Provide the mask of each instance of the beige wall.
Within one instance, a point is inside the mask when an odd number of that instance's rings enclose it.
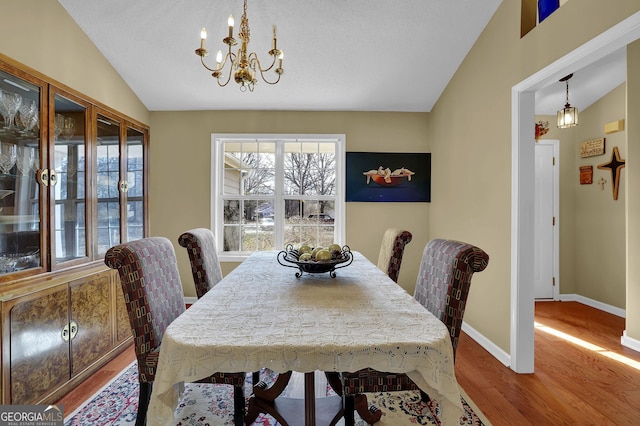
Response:
[[[104,57],[58,2],[54,0],[0,0],[0,15],[2,19],[0,26],[0,52],[5,55],[95,100],[145,124],[149,122],[148,111]]]
[[[429,152],[428,135],[428,113],[330,112],[218,111],[191,111],[187,112],[151,112],[151,138],[152,142],[150,192],[151,234],[165,236],[175,242],[182,231],[196,227],[210,227],[210,189],[211,133],[346,133],[346,151],[392,152]],[[384,229],[401,225],[412,232],[413,239],[406,249],[398,284],[413,293],[421,253],[428,240],[429,203],[346,203],[346,243],[354,250],[359,251],[376,263]],[[177,245],[179,265],[186,296],[195,295],[186,252]],[[223,264],[223,273],[231,270],[236,264]]]
[[[611,160],[613,148],[618,147],[622,160],[627,158],[626,131],[604,135],[604,124],[625,118],[626,100],[626,85],[623,84],[580,113],[580,123],[574,130],[575,140],[571,157],[574,161],[572,181],[576,192],[574,218],[576,231],[574,248],[576,261],[575,272],[575,293],[625,310],[626,286],[626,229],[625,216],[627,168],[622,168],[618,200],[613,200],[612,189],[612,177],[609,170],[601,170],[596,167]],[[580,143],[602,137],[606,137],[606,150],[604,155],[585,158],[581,159],[579,155]],[[578,167],[592,165],[594,172],[592,185],[579,185]],[[597,182],[603,177],[607,182],[603,189]]]
[[[613,147],[618,146],[622,159],[626,158],[626,135],[625,131],[604,135],[604,124],[625,118],[626,102],[626,85],[622,84],[589,107],[580,112],[580,123],[577,127],[566,129],[557,129],[555,116],[536,116],[536,120],[545,120],[550,122],[550,131],[540,139],[555,139],[560,141],[560,229],[560,266],[559,289],[560,295],[577,294],[625,310],[626,292],[626,247],[625,194],[626,169],[623,169],[618,201],[613,200],[611,188],[611,173],[605,170],[598,170],[597,165],[610,161]],[[581,142],[606,137],[606,151],[604,155],[585,158],[580,158],[579,151]],[[583,185],[579,184],[579,167],[589,165],[594,168],[593,185]],[[607,180],[603,190],[597,182],[601,177]]]
[[[637,166],[640,162],[640,41],[636,41],[627,47],[627,105],[625,126],[627,138],[627,163],[625,170],[627,181],[626,193],[627,203],[627,283],[626,306],[626,332],[628,336],[636,340],[640,340],[640,263],[638,259],[640,255],[640,195],[640,167]]]
[[[520,1],[504,1],[446,88],[431,114],[430,140],[433,159],[433,201],[430,211],[430,237],[444,236],[459,238],[478,245],[488,252],[491,257],[488,268],[474,278],[465,319],[474,328],[506,352],[510,351],[511,249],[511,89],[515,85],[640,9],[640,1],[617,1],[615,5],[595,0],[569,1],[520,40]]]

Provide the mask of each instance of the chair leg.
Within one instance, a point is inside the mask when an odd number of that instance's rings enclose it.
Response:
[[[355,426],[355,395],[348,395],[344,394],[344,412],[345,426]]]
[[[235,426],[244,426],[245,412],[245,400],[244,395],[243,388],[239,386],[234,386],[234,422]]]
[[[150,399],[152,388],[152,383],[147,382],[143,383],[140,383],[138,408],[135,426],[146,426],[146,417]]]

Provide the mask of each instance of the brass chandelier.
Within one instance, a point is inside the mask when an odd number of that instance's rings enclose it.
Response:
[[[216,67],[212,68],[206,65],[203,58],[209,54],[205,47],[205,42],[207,35],[205,27],[201,32],[201,42],[200,47],[194,51],[201,59],[201,63],[207,70],[212,71],[212,76],[216,78],[219,86],[224,87],[230,82],[232,73],[236,83],[240,84],[240,90],[244,92],[248,88],[252,93],[255,85],[258,81],[256,77],[258,73],[265,83],[273,85],[278,83],[284,71],[282,65],[284,53],[277,46],[276,25],[273,26],[273,38],[272,49],[268,52],[273,58],[271,65],[267,68],[263,68],[256,53],[247,51],[250,38],[250,30],[247,15],[247,0],[244,0],[244,10],[241,18],[240,29],[237,37],[242,41],[237,53],[232,52],[232,47],[238,43],[233,37],[234,20],[230,14],[228,21],[229,35],[223,39],[223,43],[228,44],[228,51],[223,59],[221,50],[218,51],[216,58]],[[277,77],[273,81],[269,81],[264,74],[273,69],[278,59],[278,66],[274,70]],[[226,78],[222,71],[229,65]]]

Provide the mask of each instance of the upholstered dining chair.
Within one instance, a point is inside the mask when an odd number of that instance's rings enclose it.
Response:
[[[178,242],[182,247],[186,248],[189,256],[197,297],[200,298],[219,282],[222,278],[222,272],[217,255],[214,235],[212,231],[206,228],[195,228],[187,231],[180,235]]]
[[[487,267],[489,255],[481,249],[466,243],[452,240],[434,239],[427,244],[424,249],[417,279],[414,298],[445,324],[448,328],[453,348],[454,360],[472,277],[474,273],[482,271]],[[345,426],[352,426],[354,422],[354,408],[358,408],[358,412],[363,419],[374,417],[366,402],[362,403],[362,394],[386,391],[395,391],[418,390],[417,386],[404,374],[381,372],[371,369],[365,369],[351,373],[341,373],[342,389],[345,401]],[[429,398],[422,391],[422,399]],[[356,404],[357,396],[360,401]]]
[[[104,261],[107,266],[118,271],[134,339],[134,345],[137,361],[140,386],[139,401],[136,426],[145,425],[147,411],[158,360],[161,340],[166,329],[172,321],[186,310],[182,295],[182,287],[173,246],[168,239],[161,237],[150,237],[114,246],[107,251]],[[245,372],[239,373],[217,373],[198,382],[207,383],[227,384],[234,386],[234,421],[236,426],[244,425],[245,403],[243,391]]]
[[[401,264],[405,248],[406,245],[410,243],[412,239],[412,235],[409,231],[397,228],[388,228],[383,235],[377,266],[390,277],[394,281],[397,283]]]

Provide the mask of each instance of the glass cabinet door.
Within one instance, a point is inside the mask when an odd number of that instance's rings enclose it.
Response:
[[[126,219],[127,241],[131,241],[140,239],[144,237],[144,212],[144,186],[144,133],[134,128],[127,127],[126,152],[126,162],[127,166],[126,173],[125,191],[126,197]]]
[[[52,190],[54,203],[51,217],[52,249],[55,254],[55,264],[88,257],[87,230],[87,207],[85,186],[86,180],[86,140],[87,106],[68,96],[54,93],[53,117],[49,118],[50,128],[50,139],[53,135],[53,153],[50,148],[49,186]]]
[[[0,157],[0,281],[3,275],[41,266],[45,258],[41,246],[41,193],[36,171],[40,168],[41,148],[40,139],[41,117],[41,100],[42,86],[15,76],[0,69]]]
[[[121,242],[120,213],[120,149],[121,127],[120,122],[99,113],[97,119],[97,212],[97,254],[102,257],[109,248]]]

